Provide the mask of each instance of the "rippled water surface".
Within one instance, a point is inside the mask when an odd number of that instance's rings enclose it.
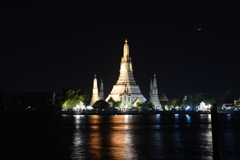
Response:
[[[211,117],[207,114],[158,114],[154,115],[80,115],[44,116],[40,115],[26,116],[3,116],[0,118],[1,122],[1,139],[2,157],[9,157],[7,159],[68,159],[72,160],[83,159],[91,159],[95,160],[99,159],[128,160],[134,159],[139,160],[177,159],[190,160],[211,160],[213,154],[211,124]],[[240,155],[239,151],[240,147],[240,141],[238,137],[240,131],[239,126],[240,122],[240,118],[238,114],[224,114],[219,116],[219,136],[222,159],[239,159]]]

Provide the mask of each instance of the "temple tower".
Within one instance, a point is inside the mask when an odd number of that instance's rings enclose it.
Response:
[[[91,100],[90,106],[92,106],[95,102],[99,100],[98,90],[97,81],[96,74],[93,81],[92,99]]]
[[[158,94],[157,82],[156,75],[154,75],[153,83],[151,80],[150,85],[150,94],[149,101],[152,102],[155,107],[155,108],[159,108],[160,110],[161,106]]]
[[[187,96],[186,93],[183,99],[185,101],[187,101]]]
[[[150,81],[150,87],[149,100],[151,103],[151,99],[153,87],[152,78]]]
[[[103,80],[101,80],[100,89],[99,96],[99,100],[104,100],[104,93],[103,84]]]
[[[120,69],[120,74],[118,79],[116,85],[114,85],[112,90],[111,92],[106,99],[107,102],[111,97],[114,101],[119,101],[123,102],[125,106],[130,106],[137,98],[141,100],[141,102],[145,102],[146,100],[144,96],[142,95],[139,87],[136,83],[133,76],[133,72],[131,58],[129,52],[129,47],[127,39],[126,38],[123,48],[123,57],[121,58]]]

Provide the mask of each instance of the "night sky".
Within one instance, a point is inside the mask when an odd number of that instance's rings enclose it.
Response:
[[[166,91],[168,98],[183,98],[186,93],[202,93],[217,97],[224,91],[231,90],[236,98],[240,98],[240,88],[239,61],[240,47],[239,43],[240,31],[239,19],[240,13],[238,1],[202,1],[192,1],[161,3],[140,2],[134,3],[127,1],[113,1],[109,3],[102,1],[82,1],[78,3],[65,3],[60,1],[56,3],[5,3],[0,5],[1,19],[0,52],[1,56],[0,60],[1,76],[0,91],[52,91],[56,92],[63,88],[78,88],[91,93],[95,73],[99,81],[103,79],[105,90],[105,98],[110,92],[113,85],[117,82],[125,37],[128,39],[133,67],[135,80],[145,97],[149,98],[149,83],[155,73],[157,77],[159,95]]]

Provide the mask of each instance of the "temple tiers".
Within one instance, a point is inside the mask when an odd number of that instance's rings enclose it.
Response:
[[[141,92],[139,87],[136,83],[133,76],[133,72],[131,58],[129,54],[129,47],[127,39],[126,38],[123,48],[123,56],[121,60],[120,67],[120,74],[117,82],[116,85],[114,85],[112,90],[106,99],[107,102],[111,97],[114,101],[121,101],[125,107],[133,105],[133,104],[138,98],[141,102],[145,102],[147,100],[146,99]]]

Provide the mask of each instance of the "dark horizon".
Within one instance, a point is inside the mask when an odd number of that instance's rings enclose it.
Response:
[[[1,82],[0,90],[7,91],[56,91],[65,88],[78,88],[88,92],[91,96],[94,74],[96,74],[99,82],[103,79],[106,98],[119,76],[120,63],[122,55],[124,40],[128,38],[133,67],[133,73],[135,80],[144,96],[148,99],[150,81],[156,73],[158,85],[159,97],[165,92],[168,98],[183,98],[186,93],[201,93],[216,97],[220,96],[223,91],[231,90],[236,98],[240,97],[240,77],[238,73],[239,64],[238,55],[240,50],[239,43],[240,30],[237,20],[239,15],[238,2],[230,1],[223,1],[219,2],[211,1],[205,2],[199,1],[193,2],[189,1],[183,3],[175,2],[171,4],[165,3],[158,5],[154,4],[130,3],[126,6],[121,2],[116,5],[103,2],[55,3],[18,3],[1,5],[2,23],[3,31],[0,36],[1,48]]]

